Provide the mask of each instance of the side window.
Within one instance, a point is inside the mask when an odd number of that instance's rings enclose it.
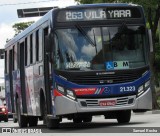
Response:
[[[33,62],[33,34],[31,34],[30,37],[30,64],[34,63]]]
[[[13,63],[12,68],[13,72],[15,69],[15,50],[14,52],[15,48],[15,46],[14,44],[12,51],[12,65]]]
[[[36,61],[39,61],[39,30],[37,30],[36,33],[36,46],[35,44],[36,52]]]
[[[41,28],[39,31],[39,61],[43,60],[42,59],[42,52],[43,54],[42,50],[43,36],[42,32],[43,34],[43,30]]]
[[[18,41],[17,46],[17,67],[19,70],[20,66],[20,45]]]
[[[49,35],[48,34],[48,27],[47,27],[45,28],[44,29],[44,34],[43,32],[44,36],[44,44],[45,42],[45,36]]]
[[[17,43],[14,47],[14,70],[17,70]]]
[[[7,51],[5,51],[5,73],[8,73],[8,60]]]
[[[31,64],[30,63],[30,36],[28,36],[27,39],[27,65]]]
[[[27,38],[25,38],[25,66],[27,66],[28,54],[27,56],[28,50],[27,49],[28,45],[27,42]]]
[[[36,41],[36,32],[34,32],[33,35],[33,40],[32,38],[33,45],[32,50],[33,48],[33,54],[32,52],[33,56],[33,63],[37,62],[36,61],[36,45],[35,47]]]

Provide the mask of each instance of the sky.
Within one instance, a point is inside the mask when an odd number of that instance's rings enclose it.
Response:
[[[50,6],[56,7],[54,6],[63,7],[72,5],[76,5],[76,2],[73,0],[0,0],[0,49],[3,49],[5,45],[7,39],[12,39],[15,33],[14,29],[12,27],[15,23],[24,22],[33,21],[37,21],[40,17],[22,18],[18,18],[17,11],[17,9],[31,8],[42,7],[52,7]],[[0,60],[0,77],[4,77],[4,60]],[[0,83],[2,81],[3,79],[0,79]],[[31,4],[28,4],[26,3],[30,3]]]
[[[23,18],[18,18],[17,13],[17,9],[31,8],[42,7],[49,7],[53,6],[63,7],[72,5],[76,5],[76,2],[73,0],[0,0],[0,42],[0,49],[4,48],[4,46],[6,42],[7,39],[11,39],[14,35],[15,33],[12,27],[15,23],[31,21],[35,21],[39,19],[39,17]],[[28,3],[30,4],[27,4]]]

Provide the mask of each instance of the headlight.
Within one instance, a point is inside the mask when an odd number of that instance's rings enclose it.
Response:
[[[57,86],[57,90],[64,95],[73,100],[77,99],[76,98],[76,97],[73,91],[69,89],[65,89],[63,86],[57,85],[55,86]]]
[[[57,84],[57,88],[59,92],[64,93],[65,93],[65,91],[63,87],[58,85]]]
[[[146,83],[145,81],[145,84],[141,85],[138,89],[138,96],[142,95],[147,89],[150,85],[150,81],[149,79]]]
[[[150,85],[150,80],[148,80],[145,84],[145,89],[147,89]]]
[[[138,96],[139,96],[144,92],[144,88],[142,84],[138,89]]]
[[[2,108],[2,112],[5,112],[5,108]]]
[[[75,96],[73,92],[73,91],[67,89],[66,92],[67,97],[71,98],[71,99],[75,100]]]

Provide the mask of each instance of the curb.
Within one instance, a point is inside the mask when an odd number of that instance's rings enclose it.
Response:
[[[134,115],[138,115],[151,114],[160,114],[160,110],[151,110],[153,111],[149,111],[140,113],[135,113],[133,112]]]
[[[160,110],[154,110],[153,109],[152,114],[160,114]]]

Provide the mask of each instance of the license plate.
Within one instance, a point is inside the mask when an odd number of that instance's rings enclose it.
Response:
[[[116,105],[116,100],[103,100],[105,101],[100,101],[99,104],[101,106],[112,106]]]

